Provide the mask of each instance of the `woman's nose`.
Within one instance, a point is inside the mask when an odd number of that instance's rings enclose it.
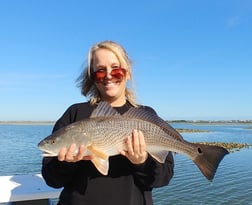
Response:
[[[112,78],[111,73],[112,69],[107,68],[106,71],[106,77],[107,79],[111,79]]]

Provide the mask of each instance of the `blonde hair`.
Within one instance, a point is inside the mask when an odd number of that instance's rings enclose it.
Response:
[[[131,64],[132,64],[126,52],[123,47],[119,45],[119,44],[112,41],[104,41],[99,43],[98,43],[91,47],[88,54],[87,64],[85,68],[77,80],[78,85],[81,89],[81,93],[86,97],[90,98],[90,102],[91,104],[95,104],[101,101],[101,97],[99,92],[95,85],[95,84],[92,78],[93,66],[93,56],[95,52],[99,49],[106,49],[114,53],[118,59],[120,63],[120,66],[126,69],[130,80],[133,81],[132,79]],[[135,100],[135,95],[131,88],[126,87],[125,91],[125,95],[126,99],[134,106],[137,106]]]

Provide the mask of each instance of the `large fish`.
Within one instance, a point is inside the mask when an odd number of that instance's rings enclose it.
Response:
[[[125,138],[132,134],[132,129],[137,129],[142,131],[144,135],[148,153],[160,163],[164,163],[166,157],[169,151],[187,155],[199,168],[205,177],[209,180],[213,179],[218,166],[223,157],[228,154],[227,150],[221,147],[215,146],[204,145],[196,143],[191,143],[183,139],[181,135],[166,122],[156,115],[143,109],[131,108],[125,113],[121,115],[113,108],[105,102],[101,102],[92,113],[90,118],[73,123],[55,132],[40,142],[38,146],[43,152],[43,156],[57,156],[61,147],[68,147],[73,143],[77,144],[76,153],[79,145],[84,144],[88,151],[86,154],[91,154],[95,157],[91,160],[97,169],[104,175],[108,175],[109,164],[108,157],[119,154],[119,150],[125,150]]]

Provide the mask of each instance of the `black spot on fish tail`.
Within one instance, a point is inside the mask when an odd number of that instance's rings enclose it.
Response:
[[[201,154],[202,154],[202,151],[200,147],[198,147],[198,153]]]
[[[198,166],[202,173],[208,180],[212,181],[219,165],[219,164],[224,157],[225,155],[229,153],[225,148],[217,146],[206,145],[200,144],[194,144],[197,148],[198,155],[197,156],[194,160],[193,158],[194,163]]]

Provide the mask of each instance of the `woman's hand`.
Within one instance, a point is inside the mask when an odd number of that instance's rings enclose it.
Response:
[[[90,155],[85,155],[86,153],[85,145],[81,145],[77,154],[75,152],[77,144],[72,144],[68,149],[64,147],[64,148],[61,149],[58,155],[58,160],[61,161],[72,162],[76,162],[82,160],[91,160],[92,158],[92,156]]]
[[[126,149],[127,150],[124,150],[120,151],[121,154],[126,157],[134,164],[141,164],[145,162],[148,156],[148,154],[146,151],[146,145],[143,133],[141,131],[137,130],[133,130],[132,136],[128,136],[125,141]]]

